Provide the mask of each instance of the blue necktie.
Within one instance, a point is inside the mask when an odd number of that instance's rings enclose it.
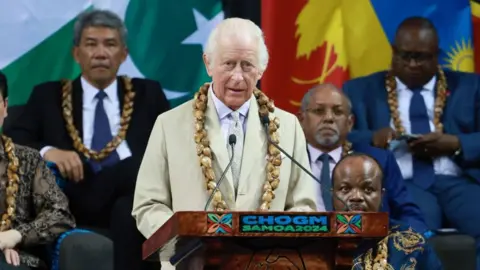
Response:
[[[431,132],[429,122],[429,118],[427,110],[423,96],[421,94],[421,89],[412,90],[413,95],[411,99],[410,106],[409,114],[411,126],[411,134],[426,134]],[[433,163],[431,159],[420,158],[412,157],[413,169],[413,182],[420,187],[427,189],[433,184],[435,177],[434,172]]]
[[[99,91],[95,96],[98,100],[95,111],[94,122],[94,129],[91,147],[92,150],[98,151],[102,150],[113,137],[111,132],[109,120],[106,112],[104,106],[104,99],[108,95],[103,91]],[[93,169],[96,172],[100,171],[102,167],[112,165],[119,161],[119,157],[117,151],[113,151],[109,156],[99,162],[92,162]]]
[[[331,191],[330,164],[329,166],[330,160],[330,155],[326,153],[324,153],[317,159],[322,161],[322,165],[321,176],[320,181],[321,179],[321,190],[323,199],[325,206],[326,211],[333,211]]]

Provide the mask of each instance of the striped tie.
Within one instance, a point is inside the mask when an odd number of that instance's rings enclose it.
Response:
[[[239,112],[235,111],[230,114],[231,120],[229,128],[229,134],[235,134],[237,141],[234,148],[235,153],[231,168],[233,176],[233,180],[235,189],[235,196],[236,196],[238,188],[241,168],[241,164],[243,151],[244,136],[243,127],[239,117]],[[228,150],[230,158],[232,157],[232,152],[231,147],[227,145]]]

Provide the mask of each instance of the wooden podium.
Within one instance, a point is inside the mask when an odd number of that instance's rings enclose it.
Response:
[[[317,270],[326,269],[351,269],[353,252],[358,242],[362,239],[382,239],[388,234],[388,213],[327,212],[202,212],[186,211],[176,213],[143,244],[143,260],[155,260],[170,261],[174,265],[197,254],[205,257],[206,269],[313,269]]]

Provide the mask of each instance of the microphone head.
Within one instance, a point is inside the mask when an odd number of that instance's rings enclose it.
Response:
[[[261,120],[262,124],[265,125],[269,125],[270,121],[269,117],[267,116],[263,116]]]
[[[230,134],[228,139],[229,143],[229,145],[237,144],[236,143],[237,139],[235,135],[234,134]]]

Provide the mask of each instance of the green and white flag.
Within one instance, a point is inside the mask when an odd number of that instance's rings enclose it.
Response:
[[[0,1],[0,69],[8,76],[10,89],[9,98],[10,105],[20,105],[26,103],[34,85],[44,82],[64,78],[75,79],[81,72],[71,55],[73,36],[73,25],[78,14],[85,10],[95,8],[112,10],[125,20],[128,32],[128,45],[130,54],[126,62],[121,66],[119,74],[124,74],[134,77],[144,77],[157,80],[161,83],[173,107],[191,98],[193,93],[205,82],[209,80],[202,62],[202,51],[210,32],[224,17],[220,0],[89,0],[52,0],[44,1],[16,0],[14,1]]]

